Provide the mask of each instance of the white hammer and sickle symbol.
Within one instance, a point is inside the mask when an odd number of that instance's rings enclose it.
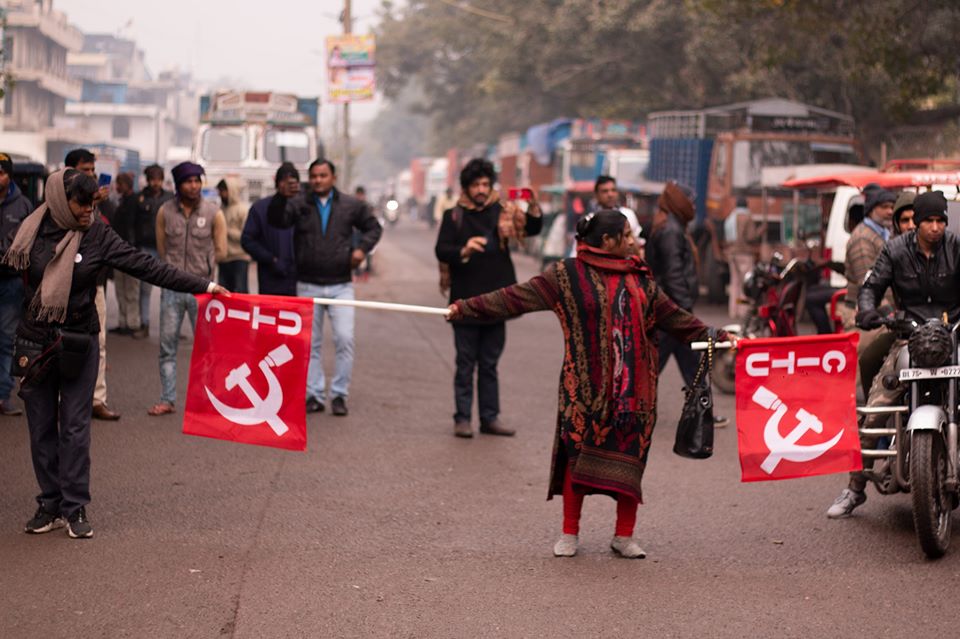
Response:
[[[806,462],[821,456],[838,443],[843,433],[842,429],[832,440],[812,445],[800,445],[796,443],[809,429],[820,434],[823,430],[823,424],[818,417],[801,408],[794,413],[798,423],[785,437],[781,435],[779,429],[780,421],[789,410],[778,396],[763,386],[759,386],[751,399],[766,409],[775,411],[766,424],[764,430],[764,441],[770,453],[761,464],[761,469],[768,474],[772,474],[781,460],[796,462]]]
[[[293,354],[286,345],[281,345],[268,353],[259,363],[259,367],[268,384],[268,392],[266,397],[261,397],[249,382],[251,370],[247,363],[235,368],[226,376],[225,384],[227,391],[239,387],[251,404],[250,408],[236,408],[223,403],[205,386],[208,397],[216,410],[225,418],[240,425],[256,425],[266,422],[278,437],[288,432],[288,427],[278,415],[283,403],[283,390],[278,379],[272,369],[280,366],[292,360]]]

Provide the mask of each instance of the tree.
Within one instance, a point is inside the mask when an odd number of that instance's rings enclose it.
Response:
[[[422,87],[423,108],[445,145],[494,140],[497,135],[561,116],[642,118],[652,110],[699,107],[777,95],[850,114],[856,119],[862,140],[871,148],[888,139],[900,125],[940,125],[960,115],[960,38],[960,4],[952,0],[684,0],[525,0],[485,0],[482,4],[459,0],[411,0],[399,9],[386,2],[378,32],[379,81],[388,96],[395,96],[411,81]]]

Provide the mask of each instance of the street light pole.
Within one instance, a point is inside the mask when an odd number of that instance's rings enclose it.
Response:
[[[342,185],[344,189],[350,189],[350,184],[351,171],[350,162],[350,133],[349,128],[350,124],[349,109],[350,105],[348,101],[343,104],[343,120],[342,124],[343,128],[342,135],[343,133],[343,180]],[[343,23],[343,32],[348,35],[352,33],[351,0],[344,0]]]

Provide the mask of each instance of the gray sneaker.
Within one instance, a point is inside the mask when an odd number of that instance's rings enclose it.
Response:
[[[578,536],[570,534],[562,534],[560,538],[556,543],[553,550],[554,557],[572,557],[576,555],[578,547]]]
[[[828,518],[835,519],[848,517],[854,510],[866,501],[866,493],[846,488],[840,494],[826,513]]]
[[[639,559],[645,558],[646,554],[637,541],[631,537],[618,536],[614,536],[611,542],[611,549],[624,558]]]

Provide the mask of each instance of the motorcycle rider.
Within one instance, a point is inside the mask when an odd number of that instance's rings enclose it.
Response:
[[[930,318],[940,318],[945,312],[951,324],[960,318],[960,239],[947,229],[947,200],[940,190],[917,195],[913,203],[915,230],[895,237],[884,246],[860,290],[856,323],[862,330],[873,330],[882,326],[883,316],[877,308],[888,288],[892,290],[897,306],[908,318],[920,323]],[[900,350],[906,346],[906,340],[898,339],[894,343],[870,387],[867,405],[873,407],[896,405],[906,388],[896,379],[896,365]],[[846,517],[866,500],[864,489],[867,481],[863,472],[853,472],[848,485],[827,512],[829,518]],[[888,415],[866,415],[862,428],[879,428]],[[873,448],[877,438],[861,436],[862,448]],[[883,383],[884,378],[897,380],[896,385],[890,390]]]

